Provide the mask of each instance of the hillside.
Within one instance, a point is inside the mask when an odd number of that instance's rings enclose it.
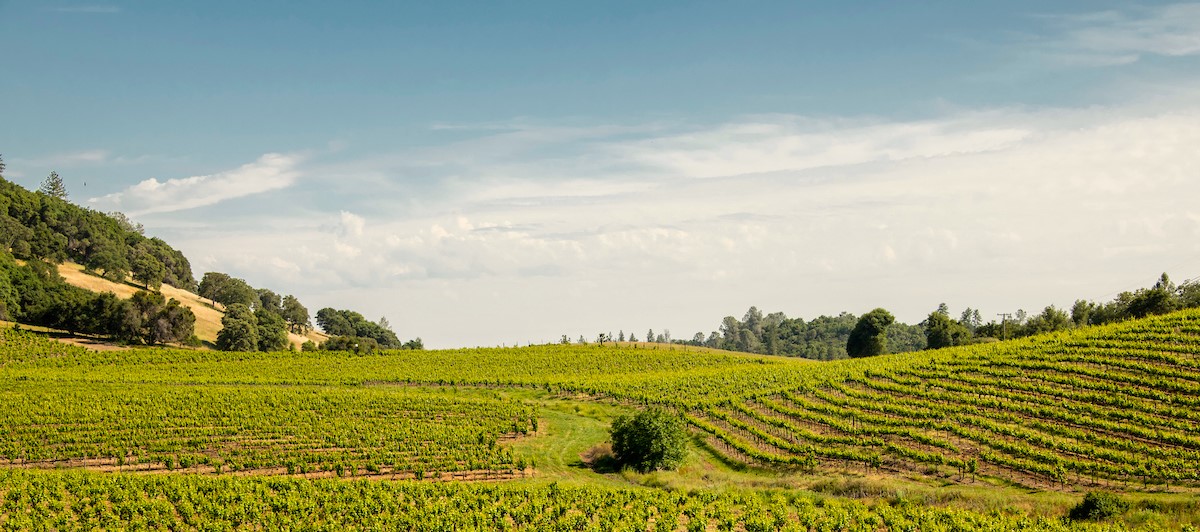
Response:
[[[221,319],[224,315],[223,307],[206,300],[192,292],[164,284],[159,291],[167,298],[174,298],[192,311],[196,318],[195,325],[195,334],[201,340],[209,344],[214,343],[221,328]],[[124,299],[130,298],[134,293],[144,288],[129,282],[118,283],[87,272],[83,266],[68,261],[58,265],[58,272],[68,284],[99,293],[110,292]],[[288,333],[289,340],[298,350],[305,341],[310,340],[319,344],[329,338],[319,331],[313,330],[304,336]]]
[[[381,477],[399,479],[535,479],[570,482],[601,489],[645,481],[666,485],[749,488],[765,484],[791,489],[840,490],[846,479],[864,479],[856,490],[885,495],[909,489],[936,498],[950,490],[972,507],[998,493],[1045,512],[1063,511],[1061,499],[1035,494],[1103,489],[1137,494],[1138,500],[1158,500],[1182,513],[1162,522],[1196,522],[1200,508],[1180,505],[1176,493],[1192,498],[1200,486],[1200,440],[1196,435],[1200,394],[1200,310],[1188,310],[1163,316],[1000,343],[826,363],[712,351],[598,345],[390,352],[372,357],[346,353],[234,353],[161,349],[90,352],[11,331],[0,340],[0,376],[8,400],[0,404],[0,455],[12,465],[37,468],[71,466],[102,470],[221,472],[312,477]],[[690,464],[679,472],[641,477],[591,471],[571,462],[605,440],[604,421],[645,402],[666,405],[687,416],[696,443]],[[61,424],[71,429],[47,432],[38,427]],[[84,403],[89,409],[62,409]]]

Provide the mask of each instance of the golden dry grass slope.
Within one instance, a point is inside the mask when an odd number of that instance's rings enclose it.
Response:
[[[224,315],[223,306],[204,299],[192,292],[164,284],[161,288],[161,292],[165,297],[178,300],[192,311],[196,317],[195,330],[196,336],[206,342],[215,342],[221,327],[221,319]],[[86,271],[83,266],[74,263],[66,262],[58,266],[59,272],[67,283],[95,292],[111,292],[121,298],[129,298],[142,287],[131,282],[117,283]],[[320,344],[329,337],[315,330],[304,336],[289,333],[289,339],[298,350],[303,341],[310,340]]]

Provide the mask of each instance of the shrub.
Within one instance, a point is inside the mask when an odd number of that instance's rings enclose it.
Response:
[[[659,407],[652,407],[633,416],[622,416],[613,421],[610,431],[613,443],[612,448],[617,461],[622,467],[629,467],[641,472],[663,469],[673,469],[682,463],[687,451],[687,438],[686,427],[683,419],[671,412]]]
[[[1070,511],[1069,518],[1073,520],[1104,520],[1120,515],[1129,509],[1129,503],[1115,494],[1107,492],[1088,492],[1082,501]]]

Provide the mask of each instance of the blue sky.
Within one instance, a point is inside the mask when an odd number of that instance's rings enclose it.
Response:
[[[749,305],[802,317],[885,306],[912,323],[945,300],[956,311],[969,305],[990,314],[1103,297],[1150,283],[1163,269],[1181,279],[1200,275],[1200,183],[1199,4],[1102,2],[648,2],[96,3],[11,1],[0,3],[0,141],[10,178],[33,189],[53,169],[63,175],[75,201],[93,208],[126,212],[189,255],[197,272],[221,270],[302,299],[310,308],[345,307],[388,318],[402,337],[421,336],[434,346],[514,344],[608,332],[670,328],[677,338],[714,330],[724,314],[741,315]]]

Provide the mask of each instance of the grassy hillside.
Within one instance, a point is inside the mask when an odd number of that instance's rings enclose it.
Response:
[[[630,518],[639,531],[659,522],[684,530],[694,523],[736,529],[775,529],[753,518],[780,514],[788,524],[805,518],[867,530],[890,527],[922,529],[939,519],[960,528],[1051,529],[1066,526],[1055,518],[1085,490],[1101,489],[1133,493],[1139,505],[1124,524],[1174,527],[1198,521],[1195,494],[1200,486],[1200,439],[1196,436],[1200,401],[1200,311],[1192,310],[1160,317],[1009,342],[827,363],[742,354],[606,345],[393,352],[366,356],[342,353],[238,353],[153,349],[93,352],[10,331],[0,339],[0,456],[13,467],[86,467],[90,469],[302,476],[525,480],[485,495],[468,486],[442,488],[432,497],[486,497],[481,505],[521,516],[521,500],[540,500],[591,527]],[[606,421],[645,402],[674,407],[691,422],[695,444],[689,464],[678,473],[643,476],[589,471],[580,456],[604,440]],[[642,491],[621,491],[642,484],[733,490],[743,495],[678,493],[669,502]],[[585,500],[613,498],[645,515],[588,513]],[[188,485],[240,492],[262,489],[255,479],[219,484],[188,480]],[[276,484],[318,498],[341,492],[338,485]],[[864,507],[797,490],[804,488],[864,497]],[[2,482],[60,485],[59,477],[8,475]],[[591,494],[546,494],[546,482],[564,482]],[[385,488],[381,497],[424,497],[420,488]],[[129,480],[129,490],[154,500],[157,486]],[[365,502],[344,497],[336,507],[359,512]],[[905,503],[903,493],[918,494],[935,506]],[[79,486],[101,481],[87,475],[70,481]],[[454,515],[477,515],[478,509],[459,508]],[[254,512],[284,512],[277,507],[255,507]]]
[[[195,328],[195,335],[204,342],[214,343],[221,328],[221,318],[225,315],[222,305],[206,300],[191,292],[165,284],[161,288],[161,293],[166,297],[176,299],[191,310],[196,317]],[[67,262],[58,265],[58,271],[67,283],[95,292],[111,292],[122,298],[128,298],[143,287],[130,283],[117,283],[86,271],[83,266]],[[302,343],[308,340],[320,343],[329,338],[318,331],[313,330],[303,337],[289,332],[289,340],[298,350]]]

